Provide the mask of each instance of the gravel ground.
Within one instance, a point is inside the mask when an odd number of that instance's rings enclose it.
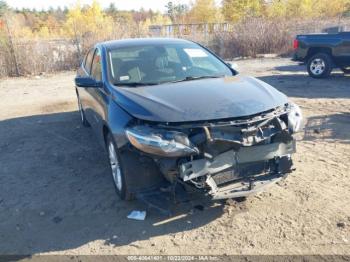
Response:
[[[248,198],[246,202],[225,204],[203,202],[204,210],[195,209],[190,212],[180,208],[174,217],[168,219],[154,210],[148,210],[146,221],[135,221],[125,218],[131,210],[146,208],[138,201],[124,202],[117,198],[111,181],[105,152],[97,143],[91,129],[83,128],[79,121],[73,84],[74,71],[39,77],[0,79],[0,254],[190,254],[194,255],[249,254],[350,254],[350,78],[337,71],[330,79],[318,80],[307,77],[304,68],[286,59],[264,59],[259,60],[246,60],[237,62],[242,74],[254,75],[271,84],[289,96],[301,106],[307,120],[305,132],[298,135],[298,152],[295,156],[296,171],[285,180],[262,194]]]

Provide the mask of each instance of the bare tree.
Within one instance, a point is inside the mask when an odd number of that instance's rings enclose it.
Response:
[[[10,22],[10,11],[7,10],[7,11],[2,15],[6,31],[7,37],[7,44],[9,49],[10,55],[14,64],[15,68],[15,74],[16,76],[20,76],[20,72],[18,63],[14,46],[13,34],[12,33]]]

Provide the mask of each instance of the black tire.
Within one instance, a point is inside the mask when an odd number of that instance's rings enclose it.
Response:
[[[311,57],[308,61],[307,66],[307,70],[309,75],[314,78],[325,78],[329,77],[333,69],[333,63],[332,59],[330,55],[326,53],[318,53]]]
[[[341,70],[346,74],[350,74],[350,68],[342,68]]]
[[[128,186],[126,182],[126,180],[123,163],[122,158],[111,134],[107,134],[106,141],[106,145],[107,153],[109,158],[111,174],[112,175],[112,179],[115,189],[121,200],[125,200],[129,201],[134,199],[134,195],[129,191]],[[114,174],[113,172],[112,161],[115,159],[112,159],[110,148],[111,144],[113,146],[116,154],[116,158],[119,166],[120,172],[120,179],[121,183],[116,181],[118,180]]]
[[[90,127],[90,125],[86,118],[84,110],[81,103],[80,98],[77,92],[77,96],[78,104],[79,112],[82,124],[85,127]]]

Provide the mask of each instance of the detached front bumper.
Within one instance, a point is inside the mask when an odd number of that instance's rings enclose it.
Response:
[[[197,179],[204,179],[207,186],[209,195],[214,199],[221,199],[241,197],[256,193],[263,190],[267,187],[279,181],[282,177],[291,172],[292,162],[290,155],[296,152],[295,139],[287,143],[274,143],[263,145],[247,147],[241,147],[238,151],[230,150],[219,155],[212,159],[201,159],[190,161],[180,165],[180,176],[184,182],[191,181]]]
[[[278,174],[276,174],[272,176],[263,176],[253,179],[249,179],[240,181],[229,185],[224,187],[219,188],[215,191],[210,193],[214,200],[234,198],[245,197],[250,195],[257,194],[257,193],[266,190],[270,186],[281,180],[284,177]]]

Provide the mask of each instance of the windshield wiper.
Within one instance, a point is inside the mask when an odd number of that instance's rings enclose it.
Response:
[[[157,85],[160,83],[148,83],[140,82],[136,82],[124,83],[116,82],[112,84],[115,84],[113,85],[120,86],[134,87],[141,86],[146,86]]]
[[[170,83],[174,83],[188,81],[203,79],[214,78],[219,78],[224,77],[224,75],[220,75],[216,76],[204,75],[206,76],[197,76],[199,77],[193,76],[187,76],[186,78],[178,80],[173,81]]]

